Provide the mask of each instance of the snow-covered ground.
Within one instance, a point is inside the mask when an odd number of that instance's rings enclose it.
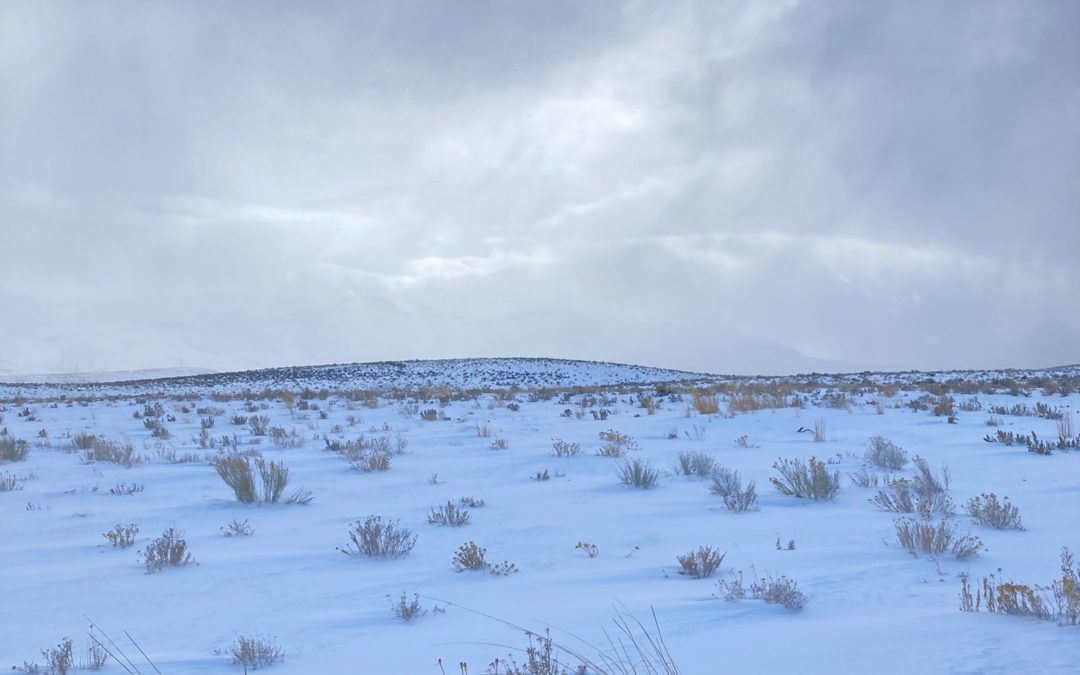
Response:
[[[822,392],[809,392],[807,405],[730,414],[722,396],[719,414],[698,414],[686,392],[657,396],[651,383],[695,379],[691,374],[600,364],[572,367],[495,359],[487,373],[426,361],[386,366],[377,381],[352,382],[326,366],[319,376],[334,389],[402,389],[424,385],[508,387],[516,374],[525,386],[638,383],[598,393],[532,398],[526,392],[446,401],[350,399],[337,394],[308,400],[210,400],[210,392],[252,388],[237,382],[198,386],[188,379],[104,390],[121,398],[80,403],[69,399],[90,392],[84,387],[8,388],[0,394],[29,396],[3,404],[1,425],[32,447],[26,460],[0,464],[0,476],[16,476],[22,489],[0,493],[0,605],[7,620],[0,634],[0,667],[23,665],[68,635],[82,649],[90,618],[120,644],[143,673],[153,672],[123,635],[128,631],[162,673],[239,673],[224,653],[238,636],[271,635],[287,654],[272,673],[441,673],[457,674],[463,660],[474,675],[528,643],[520,632],[495,619],[542,631],[590,656],[604,647],[618,605],[650,625],[652,608],[682,674],[737,672],[1076,672],[1080,665],[1080,628],[1018,617],[959,612],[960,573],[1045,585],[1058,576],[1061,547],[1080,551],[1080,452],[1045,455],[982,440],[999,429],[1057,439],[1057,422],[1034,416],[994,415],[1002,426],[987,427],[990,406],[1045,403],[1072,416],[1080,394],[1045,396],[1038,390],[977,396],[981,411],[958,412],[956,423],[906,405],[921,392],[849,394],[850,408],[827,407]],[[881,435],[936,469],[948,467],[960,531],[978,535],[987,548],[971,560],[909,555],[895,540],[894,518],[870,502],[878,490],[853,486],[869,437]],[[310,505],[239,504],[209,463],[234,436],[240,451],[256,450],[290,469],[290,487],[312,492]],[[758,511],[729,513],[704,479],[674,475],[678,454],[698,450],[758,484]],[[768,483],[777,458],[823,458],[842,478],[836,499],[819,502],[783,496]],[[345,556],[349,527],[372,514],[397,521],[418,537],[408,556],[389,560]],[[725,602],[716,586],[741,570],[745,580],[779,573],[794,579],[810,599],[800,612],[752,600]],[[666,471],[654,489],[627,488],[616,479],[617,460],[596,455],[607,429],[632,436],[638,447],[627,454]],[[137,553],[170,526],[183,531],[196,564],[148,574]],[[1007,496],[1020,510],[1026,530],[995,530],[970,523],[963,505],[986,491]],[[389,471],[364,473],[327,447],[330,441],[386,438],[394,453]],[[80,431],[131,445],[145,460],[132,468],[87,460],[70,446]],[[490,562],[510,561],[520,571],[503,577],[453,569],[453,553],[468,540],[486,548]],[[703,544],[727,553],[718,575],[700,580],[680,575],[676,558]],[[439,527],[426,520],[433,506],[464,497],[484,500],[464,527]],[[163,392],[169,439],[155,438],[140,418],[148,391]],[[303,444],[284,448],[230,418],[262,414]],[[418,594],[427,613],[409,623],[395,617],[389,605],[403,594]],[[140,527],[134,547],[111,547],[102,533],[127,522]],[[248,521],[255,531],[250,537],[224,537],[220,529],[233,520]],[[579,443],[579,456],[554,457],[553,439]],[[211,406],[219,409],[202,448],[200,421]],[[825,424],[823,443],[797,429]],[[110,489],[135,484],[145,489],[130,495],[110,495]],[[634,392],[654,395],[652,415]],[[580,541],[597,546],[594,559],[575,546]],[[1003,373],[952,374],[985,381]],[[102,672],[126,672],[112,662]],[[958,407],[973,397],[954,395]],[[439,420],[421,418],[431,408]]]

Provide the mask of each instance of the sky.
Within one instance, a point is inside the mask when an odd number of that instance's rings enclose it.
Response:
[[[0,10],[0,374],[189,366],[225,370],[334,362],[487,356],[542,356],[605,360],[715,372],[780,374],[816,370],[1040,367],[1080,362],[1080,4],[1061,1],[854,2],[624,2],[582,0],[421,2],[7,1]]]

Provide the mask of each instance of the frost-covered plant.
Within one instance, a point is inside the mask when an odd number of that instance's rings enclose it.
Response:
[[[358,459],[350,464],[352,468],[360,470],[364,472],[389,471],[391,463],[391,454],[380,450],[373,450],[359,455]]]
[[[609,429],[598,434],[600,439],[605,442],[597,452],[598,455],[606,457],[622,457],[628,451],[637,449],[637,443],[633,438],[626,434],[624,434],[613,429]]]
[[[488,565],[486,558],[486,549],[472,541],[460,545],[453,557],[452,563],[456,571],[473,570],[479,570],[486,569]]]
[[[20,482],[17,477],[13,474],[5,472],[5,473],[0,474],[0,492],[14,491],[22,489]]]
[[[721,497],[728,511],[743,512],[757,509],[756,483],[751,479],[744,487],[738,472],[727,468],[719,468],[712,474],[712,483],[709,489],[711,493]]]
[[[176,567],[195,563],[189,551],[182,532],[170,527],[165,530],[161,537],[157,538],[148,544],[141,555],[148,573],[156,572],[168,567]]]
[[[857,471],[848,475],[851,481],[854,486],[863,488],[878,487],[880,483],[880,478],[876,472],[866,467],[862,467]]]
[[[114,547],[125,548],[132,546],[139,530],[138,526],[133,523],[126,525],[117,524],[113,529],[102,534]]]
[[[917,557],[919,553],[935,555],[950,553],[959,560],[966,559],[976,555],[984,546],[978,537],[971,535],[958,535],[955,524],[946,518],[935,524],[927,520],[908,518],[899,518],[894,522],[897,540],[905,549]]]
[[[828,472],[824,462],[812,456],[807,464],[798,459],[779,459],[772,467],[780,473],[780,477],[770,477],[770,482],[784,495],[815,500],[830,500],[834,498],[839,489],[839,472]]]
[[[71,638],[65,638],[54,648],[40,650],[48,672],[51,675],[65,675],[75,669],[75,662],[73,652],[73,644]]]
[[[268,434],[270,421],[269,417],[265,415],[252,415],[248,420],[249,429],[252,436],[265,436]]]
[[[337,549],[350,556],[361,556],[394,559],[406,556],[416,544],[416,536],[411,531],[399,525],[397,521],[383,521],[381,517],[372,515],[361,521],[357,521],[349,532],[350,542],[345,548]]]
[[[994,493],[982,493],[981,495],[970,499],[966,506],[968,513],[976,523],[998,529],[1013,529],[1022,530],[1023,528],[1018,508],[1005,497],[1000,501]]]
[[[254,670],[272,665],[283,660],[285,655],[284,651],[277,643],[275,638],[271,636],[256,635],[250,636],[238,636],[234,643],[227,649],[233,664],[243,666],[246,672],[248,668]]]
[[[887,471],[894,471],[902,469],[908,462],[907,452],[882,436],[874,436],[869,439],[864,457],[867,463]]]
[[[783,575],[778,576],[768,575],[753,582],[750,588],[751,597],[762,600],[770,604],[780,604],[790,610],[798,610],[803,608],[808,600],[805,594],[800,590],[796,581]]]
[[[578,455],[581,451],[580,444],[568,442],[561,440],[555,440],[553,443],[553,454],[558,457],[566,457]]]
[[[419,595],[414,593],[413,598],[410,600],[405,592],[402,592],[401,596],[396,602],[391,599],[391,610],[394,616],[407,622],[424,615],[426,611],[422,606],[419,599]],[[390,595],[385,596],[390,599]]]
[[[433,507],[428,517],[428,523],[444,526],[462,526],[468,523],[471,517],[469,511],[458,505],[448,500],[445,504],[441,504],[437,507]]]
[[[675,468],[675,473],[679,475],[703,477],[702,478],[711,476],[717,468],[716,460],[712,456],[705,452],[701,451],[685,451],[678,453]]]
[[[720,566],[726,555],[718,550],[706,545],[677,557],[680,566],[679,573],[697,578],[705,578],[713,575]]]
[[[617,465],[616,474],[622,484],[644,489],[653,487],[658,483],[659,471],[651,466],[648,462],[637,459],[630,461],[622,461]]]
[[[935,513],[950,515],[954,513],[954,506],[947,492],[949,479],[947,467],[942,470],[941,477],[934,476],[925,459],[915,457],[916,473],[911,479],[901,478],[887,481],[885,487],[874,497],[873,502],[884,510],[901,513],[917,513],[926,519]]]
[[[220,529],[221,534],[226,537],[244,537],[253,535],[255,530],[249,523],[248,519],[242,520],[234,519]]]
[[[108,462],[122,465],[129,468],[142,462],[142,457],[136,454],[132,444],[93,437],[93,441],[90,447],[83,452],[83,457],[86,462]]]

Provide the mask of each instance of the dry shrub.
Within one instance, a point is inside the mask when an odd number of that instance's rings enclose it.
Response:
[[[867,463],[887,471],[894,471],[902,469],[908,462],[907,452],[882,436],[874,436],[869,439],[864,458]]]
[[[363,521],[357,521],[349,532],[350,542],[345,548],[337,549],[348,555],[394,559],[406,556],[416,544],[416,536],[411,531],[399,525],[397,521],[383,522],[382,517],[371,515]]]
[[[123,549],[132,546],[139,529],[137,525],[133,523],[126,525],[117,524],[113,529],[102,534],[114,547]]]
[[[705,452],[701,451],[685,451],[678,453],[675,468],[676,474],[685,476],[710,477],[718,467],[716,461],[712,456]]]
[[[553,442],[553,454],[558,457],[566,457],[578,455],[581,451],[580,444],[568,442],[558,439]]]
[[[182,532],[170,527],[163,531],[162,536],[149,543],[141,555],[148,573],[156,572],[168,567],[176,567],[194,563],[194,559],[188,551],[187,544]]]
[[[756,510],[757,506],[756,484],[753,480],[749,481],[744,488],[738,472],[725,468],[719,468],[713,473],[711,485],[709,489],[711,493],[719,496],[723,499],[725,506],[729,511],[742,512]]]
[[[615,472],[621,484],[644,489],[653,487],[658,483],[659,471],[651,466],[648,462],[637,459],[630,461],[620,461]]]
[[[780,473],[780,477],[770,477],[770,482],[784,495],[815,500],[830,500],[834,498],[839,489],[839,472],[828,472],[824,462],[812,456],[807,464],[798,459],[778,459],[772,467]]]
[[[469,511],[459,506],[448,500],[447,502],[431,509],[428,519],[428,523],[444,526],[462,526],[468,523],[471,517]]]
[[[942,519],[936,524],[926,520],[909,518],[899,518],[894,523],[898,542],[908,551],[917,557],[919,553],[934,555],[950,553],[960,560],[975,556],[984,546],[978,537],[971,535],[957,536],[956,525],[948,519]]]
[[[713,575],[719,568],[726,555],[708,545],[699,547],[696,551],[691,551],[677,558],[680,566],[679,573],[697,578],[705,578]]]
[[[1018,508],[1005,497],[1000,501],[994,493],[982,493],[981,495],[970,499],[966,506],[968,513],[976,523],[998,529],[1015,529],[1024,530]]]
[[[709,393],[699,390],[692,391],[692,405],[697,412],[702,415],[711,415],[718,414],[720,409],[720,400],[718,395],[714,393]]]
[[[250,637],[238,636],[235,642],[230,647],[228,652],[232,659],[233,664],[243,666],[246,672],[248,668],[254,670],[272,665],[283,660],[285,653],[273,637],[255,635]]]

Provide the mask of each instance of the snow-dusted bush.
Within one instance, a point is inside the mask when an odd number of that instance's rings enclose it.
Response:
[[[243,666],[246,672],[248,668],[254,670],[272,665],[284,659],[285,653],[272,636],[256,635],[248,637],[240,635],[229,648],[228,653],[233,664]]]
[[[976,523],[998,529],[1013,529],[1022,530],[1023,528],[1018,508],[1005,497],[1000,501],[994,493],[984,493],[979,496],[970,499],[966,506],[968,513]]]
[[[865,453],[864,458],[867,463],[887,471],[894,471],[902,469],[908,462],[907,452],[882,436],[874,436],[869,439]]]
[[[139,530],[138,526],[133,523],[126,525],[117,524],[113,529],[102,534],[114,547],[125,548],[132,546]]]
[[[377,450],[373,450],[359,454],[357,459],[350,463],[350,467],[364,472],[389,471],[391,463],[391,456],[388,452]]]
[[[448,500],[445,504],[441,504],[437,507],[433,507],[428,517],[428,523],[444,526],[462,526],[468,523],[471,517],[469,511],[458,505]]]
[[[233,491],[236,499],[242,503],[278,503],[281,499],[289,480],[289,471],[282,462],[267,461],[261,457],[250,458],[241,455],[231,454],[214,460],[213,465],[219,476]],[[284,502],[294,504],[307,504],[313,499],[310,492],[300,489],[287,498]],[[256,472],[260,480],[255,481]]]
[[[194,559],[188,551],[187,544],[182,532],[170,527],[163,531],[162,536],[157,538],[147,545],[141,555],[148,573],[156,572],[168,567],[176,567],[194,563]]]
[[[468,570],[473,571],[485,571],[496,576],[512,574],[518,571],[516,565],[505,560],[500,564],[489,563],[486,559],[486,549],[473,542],[469,541],[461,545],[455,553],[452,562],[455,570],[459,572]]]
[[[142,462],[142,457],[135,454],[134,446],[130,443],[125,443],[91,436],[92,441],[89,448],[83,451],[83,459],[87,462],[108,462],[122,465],[129,468]]]
[[[806,463],[799,459],[778,459],[772,467],[780,473],[780,477],[770,477],[770,482],[784,495],[815,500],[830,500],[834,498],[839,489],[839,472],[828,472],[824,462],[813,457]]]
[[[978,537],[971,535],[958,535],[955,524],[947,518],[941,520],[936,524],[928,520],[908,518],[899,518],[894,522],[897,540],[905,549],[916,556],[920,553],[935,555],[950,553],[960,560],[975,556],[984,546]]]
[[[357,520],[349,532],[350,542],[345,548],[337,549],[350,556],[378,557],[392,559],[405,557],[416,544],[416,535],[406,528],[400,526],[397,521],[383,521],[381,517],[372,515],[361,521]]]
[[[722,467],[713,472],[711,485],[709,489],[711,493],[721,497],[727,509],[736,512],[743,512],[757,509],[756,483],[751,479],[744,487],[738,472]]]
[[[702,478],[711,476],[717,468],[716,460],[712,456],[705,452],[701,451],[685,451],[678,453],[675,465],[675,473],[679,475],[703,477]]]
[[[800,590],[796,581],[783,575],[778,576],[768,575],[760,579],[756,578],[751,584],[749,590],[744,586],[742,574],[740,571],[730,579],[724,579],[718,582],[717,587],[722,598],[730,602],[736,602],[747,597],[764,601],[769,604],[779,604],[790,610],[798,610],[804,607],[808,600],[804,593]]]
[[[553,454],[558,457],[566,457],[578,455],[581,451],[580,444],[568,442],[558,439],[553,442]]]
[[[249,523],[248,519],[242,520],[234,519],[220,529],[221,534],[226,537],[244,537],[254,535],[254,529]]]
[[[402,592],[401,596],[396,602],[391,599],[391,610],[394,616],[407,622],[424,615],[426,611],[420,603],[418,594],[414,594],[412,599],[410,600],[405,592]],[[391,598],[388,594],[387,598]]]
[[[677,557],[680,566],[679,573],[697,578],[705,578],[713,575],[719,568],[726,555],[718,550],[706,545]]]
[[[14,491],[23,489],[17,477],[13,474],[5,472],[5,473],[0,474],[0,492]]]
[[[954,513],[954,506],[947,492],[948,480],[948,468],[943,468],[941,477],[934,476],[925,459],[915,457],[916,473],[911,479],[903,478],[888,480],[884,488],[874,497],[873,502],[884,510],[900,513],[917,513],[926,518],[936,513],[950,515]]]
[[[617,465],[616,474],[622,484],[644,489],[653,487],[658,483],[659,471],[651,466],[649,462],[637,459],[630,461],[622,461]]]
[[[876,472],[866,467],[861,467],[856,472],[849,474],[851,481],[854,486],[863,488],[878,487],[880,483],[880,478]]]
[[[598,433],[600,439],[605,442],[597,451],[598,455],[606,457],[622,457],[628,451],[637,449],[637,442],[630,436],[612,429]]]
[[[0,461],[4,461],[8,462],[25,460],[29,453],[30,449],[29,445],[25,439],[17,439],[12,436],[4,429],[0,434]]]

